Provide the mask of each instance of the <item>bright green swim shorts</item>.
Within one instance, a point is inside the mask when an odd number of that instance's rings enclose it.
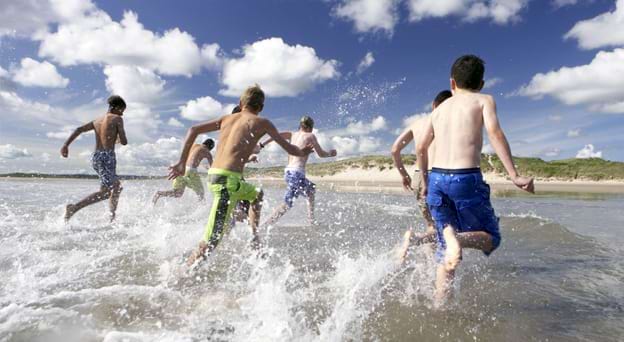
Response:
[[[208,244],[210,249],[215,248],[223,237],[230,223],[232,210],[240,200],[255,201],[259,194],[260,190],[253,185],[245,182],[240,173],[222,169],[211,168],[208,172],[210,185],[209,186],[214,198],[208,222],[205,229],[203,240]]]
[[[190,188],[196,193],[202,197],[204,193],[204,188],[202,184],[202,181],[197,171],[193,169],[187,169],[184,176],[180,176],[176,178],[173,182],[173,189],[176,190],[184,189],[186,187]]]

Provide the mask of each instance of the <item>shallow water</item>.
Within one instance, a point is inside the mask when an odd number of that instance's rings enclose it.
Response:
[[[615,196],[579,197],[498,197],[492,202],[501,218],[503,244],[489,259],[474,251],[465,252],[453,300],[444,312],[430,309],[434,264],[425,248],[415,249],[404,267],[395,266],[392,251],[409,225],[423,225],[411,196],[322,192],[318,193],[317,226],[306,225],[303,199],[273,228],[261,231],[269,257],[259,259],[247,247],[250,236],[247,225],[238,224],[207,263],[193,274],[181,272],[182,255],[190,250],[201,237],[210,203],[198,203],[191,191],[179,200],[164,199],[154,208],[149,202],[154,190],[170,185],[164,181],[125,181],[116,224],[107,223],[106,206],[99,203],[78,213],[67,226],[62,222],[63,204],[73,202],[98,188],[96,180],[0,180],[0,341],[417,341],[619,341],[624,335],[624,275],[622,237],[624,198]],[[282,189],[267,189],[264,217],[281,201]]]

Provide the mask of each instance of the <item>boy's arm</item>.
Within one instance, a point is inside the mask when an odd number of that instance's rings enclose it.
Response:
[[[263,142],[260,142],[258,145],[260,148],[261,149],[265,147],[268,144],[274,141],[275,140],[271,137]],[[279,135],[283,137],[285,139],[289,141],[291,140],[292,136],[292,132],[280,132]],[[257,153],[255,150],[254,151],[254,153]]]
[[[488,134],[488,137],[491,144],[513,182],[516,186],[526,191],[533,193],[534,189],[533,178],[523,177],[519,176],[517,171],[513,162],[512,156],[508,142],[504,133],[501,128],[497,117],[495,100],[491,97],[486,97],[483,106],[483,115],[484,125]]]
[[[413,190],[411,186],[411,178],[405,168],[401,158],[401,152],[413,139],[413,133],[410,127],[399,136],[398,136],[391,149],[391,153],[395,166],[399,172],[403,180],[403,187],[407,190]]]
[[[420,195],[424,198],[426,196],[428,189],[427,190],[428,182],[428,150],[431,144],[434,139],[434,132],[432,124],[432,117],[430,116],[427,120],[419,142],[418,141],[416,150],[417,156],[417,164],[421,174],[421,191]]]
[[[60,152],[62,156],[62,157],[67,158],[68,156],[68,148],[71,143],[81,134],[88,131],[96,129],[95,128],[93,122],[94,121],[92,121],[88,123],[75,129],[70,136],[66,141],[62,147]]]
[[[318,141],[316,137],[317,136],[313,136],[312,144],[314,149],[319,157],[323,158],[334,157],[337,155],[337,151],[334,149],[327,151],[323,150]]]
[[[118,142],[122,145],[127,145],[128,142],[127,139],[124,127],[123,119],[120,118],[120,120],[118,120],[117,128],[118,130]]]
[[[271,122],[267,120],[266,123],[266,133],[288,153],[291,155],[296,156],[303,157],[307,155],[312,152],[314,146],[309,145],[301,149],[294,145],[290,143],[282,136]]]
[[[209,121],[199,124],[192,126],[187,132],[183,145],[183,147],[179,161],[176,164],[169,167],[170,172],[169,173],[168,179],[173,179],[184,174],[186,165],[186,161],[188,157],[190,150],[199,134],[206,133],[219,130],[223,118],[213,120]]]

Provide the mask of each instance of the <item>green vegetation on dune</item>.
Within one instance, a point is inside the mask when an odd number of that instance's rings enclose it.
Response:
[[[563,180],[624,180],[624,163],[609,161],[597,158],[583,159],[571,159],[551,161],[547,161],[537,158],[514,157],[514,161],[520,173],[538,178],[553,178]],[[334,175],[350,168],[373,169],[380,171],[394,168],[391,156],[364,156],[335,161],[316,163],[312,163],[307,166],[307,174],[314,176],[321,176]],[[500,159],[495,155],[482,155],[481,168],[484,172],[491,172],[502,175],[506,174]],[[247,176],[282,177],[283,167],[268,167],[266,168],[248,168]],[[413,165],[417,162],[415,155],[403,155],[404,165]]]

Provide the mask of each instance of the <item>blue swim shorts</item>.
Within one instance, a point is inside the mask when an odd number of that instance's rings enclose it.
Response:
[[[118,179],[116,172],[116,156],[114,150],[96,150],[93,154],[91,159],[93,168],[96,172],[100,179],[102,186],[111,189],[115,183]]]
[[[442,262],[446,245],[442,232],[444,227],[451,226],[458,232],[484,231],[491,235],[493,247],[491,251],[485,251],[484,254],[488,255],[500,245],[501,239],[499,228],[499,220],[495,213],[490,201],[490,187],[484,181],[479,168],[454,170],[433,168],[429,175],[428,186],[427,203],[434,219],[437,232],[438,246],[435,259]]]
[[[301,195],[308,196],[315,192],[315,184],[306,178],[304,172],[297,170],[289,169],[285,169],[284,179],[287,185],[287,190],[284,199],[285,203],[291,208],[293,204],[293,200]]]

